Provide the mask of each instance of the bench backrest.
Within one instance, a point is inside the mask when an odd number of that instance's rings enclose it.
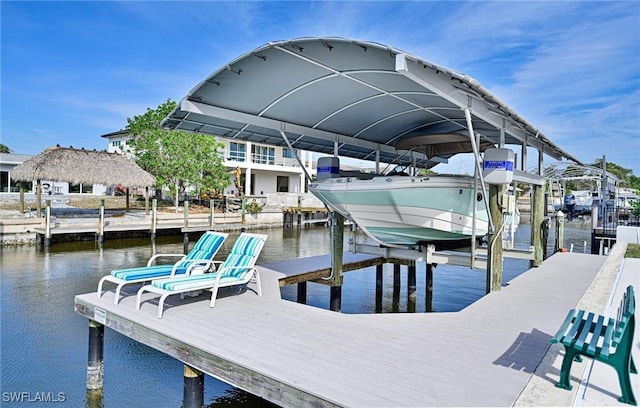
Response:
[[[619,307],[618,310],[615,328],[615,332],[613,337],[612,346],[616,347],[622,339],[626,329],[634,330],[635,322],[635,296],[633,286],[629,285],[626,289]]]

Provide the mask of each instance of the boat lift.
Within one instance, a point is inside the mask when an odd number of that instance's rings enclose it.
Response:
[[[581,164],[579,160],[562,149],[471,77],[395,48],[378,43],[335,37],[314,38],[308,37],[267,43],[223,65],[193,88],[163,122],[163,127],[175,130],[221,136],[243,142],[280,146],[292,149],[376,162],[377,170],[380,163],[392,163],[400,154],[396,145],[404,138],[422,135],[427,136],[468,133],[470,143],[475,144],[476,172],[480,166],[477,141],[487,142],[499,147],[521,146],[520,158],[522,171],[526,168],[528,148],[538,151],[538,170],[533,174],[513,169],[514,182],[533,185],[532,226],[533,266],[541,265],[543,254],[540,226],[543,222],[544,199],[542,169],[542,154],[556,160],[566,160]],[[452,152],[430,157],[423,153],[411,152],[400,164],[430,168],[452,157]],[[502,261],[502,246],[495,244],[496,255],[489,254],[489,270],[501,269],[501,265],[492,265],[494,260]],[[421,253],[407,254],[416,260],[426,254],[433,259],[437,254],[427,248]],[[500,276],[487,277],[493,291],[500,288]],[[491,217],[494,228],[502,225],[500,213]],[[483,256],[479,247],[472,251],[474,262]],[[489,186],[489,202],[497,198],[492,193],[493,188]]]

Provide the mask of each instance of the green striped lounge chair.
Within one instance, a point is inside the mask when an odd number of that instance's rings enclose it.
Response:
[[[214,262],[216,265],[215,272],[186,276],[177,276],[169,279],[155,280],[139,289],[136,300],[136,309],[140,310],[143,293],[148,292],[159,294],[157,317],[162,318],[165,300],[168,296],[201,290],[211,290],[210,308],[214,306],[219,288],[240,285],[244,286],[250,282],[255,283],[257,295],[262,296],[259,273],[255,265],[265,243],[268,235],[242,233],[237,239],[227,257],[223,262],[218,261]]]
[[[213,260],[215,256],[228,236],[228,234],[219,232],[207,231],[200,238],[188,254],[156,254],[149,259],[146,266],[133,268],[121,269],[111,271],[110,275],[104,276],[99,282],[97,290],[98,297],[102,297],[104,284],[106,281],[116,284],[114,304],[118,305],[121,290],[125,285],[148,282],[157,279],[169,278],[182,275],[190,275],[194,267],[198,270],[207,270],[213,268]],[[173,257],[181,258],[173,264],[156,264],[156,261],[161,258],[170,258]]]

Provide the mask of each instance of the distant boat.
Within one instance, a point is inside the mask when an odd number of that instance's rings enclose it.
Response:
[[[375,177],[369,180],[362,180],[351,177],[332,178],[310,184],[309,190],[332,209],[355,222],[367,235],[379,243],[388,246],[414,246],[418,244],[435,242],[443,244],[461,242],[460,246],[467,245],[474,234],[478,238],[488,234],[488,216],[480,190],[474,194],[474,180],[473,176],[453,175],[434,175],[425,177],[393,176]],[[473,213],[476,205],[475,232]]]
[[[564,195],[564,207],[569,214],[577,215],[590,214],[593,204],[593,193],[589,190],[582,190],[580,191],[573,191],[572,193]]]

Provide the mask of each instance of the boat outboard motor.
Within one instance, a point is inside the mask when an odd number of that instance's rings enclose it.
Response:
[[[566,194],[564,198],[564,205],[568,213],[568,220],[572,220],[575,210],[576,202],[575,195],[573,194]]]

